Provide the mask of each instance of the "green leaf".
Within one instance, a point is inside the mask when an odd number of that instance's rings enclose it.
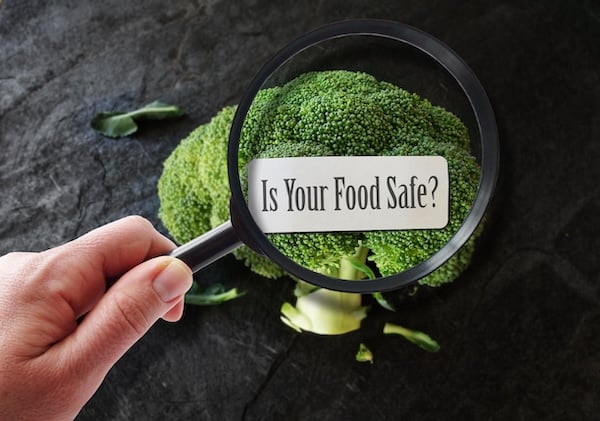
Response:
[[[179,107],[160,102],[161,101],[155,101],[139,109],[129,112],[115,111],[101,112],[96,114],[92,119],[90,123],[91,128],[102,135],[113,138],[124,137],[134,133],[139,129],[135,121],[144,120],[159,120],[179,117],[185,114]]]
[[[387,323],[384,325],[383,334],[398,334],[402,336],[406,339],[423,349],[429,352],[438,352],[440,348],[439,344],[427,334],[422,332],[413,330],[397,325],[391,323]]]
[[[240,297],[244,295],[244,292],[240,292],[235,288],[226,290],[224,286],[220,284],[214,284],[204,288],[201,287],[195,282],[192,287],[185,297],[185,303],[195,305],[204,306],[217,305]]]
[[[347,257],[347,260],[354,269],[359,271],[363,273],[369,279],[375,279],[375,275],[372,269],[365,264],[356,257],[354,256],[349,256],[351,257]]]
[[[354,269],[364,274],[371,280],[376,278],[375,274],[371,268],[357,258],[353,256],[346,259]],[[394,307],[387,301],[381,292],[376,292],[371,295],[378,301],[379,305],[388,310],[392,311],[396,311]]]
[[[376,299],[376,300],[380,306],[390,311],[394,311],[395,312],[396,310],[387,300],[383,295],[381,292],[376,292],[371,295]]]
[[[372,365],[374,361],[372,352],[370,350],[364,343],[360,343],[359,348],[355,357],[357,362],[370,362]]]
[[[282,305],[280,310],[281,314],[280,319],[288,326],[300,333],[302,332],[302,327],[312,326],[309,319],[299,311],[291,304],[285,301]]]

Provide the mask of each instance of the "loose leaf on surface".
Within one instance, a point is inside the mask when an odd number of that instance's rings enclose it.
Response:
[[[156,101],[155,101],[139,109],[129,112],[115,111],[101,112],[96,114],[90,122],[90,126],[97,132],[105,136],[115,138],[127,136],[136,132],[138,128],[136,121],[143,120],[159,120],[179,117],[185,114],[179,107]]]
[[[355,357],[357,362],[370,362],[372,365],[374,361],[373,354],[369,348],[363,343],[359,343],[359,348]]]
[[[440,350],[440,345],[433,339],[425,333],[418,331],[412,330],[395,324],[389,323],[384,324],[383,334],[398,334],[402,336],[406,339],[423,349],[429,352],[436,352]]]

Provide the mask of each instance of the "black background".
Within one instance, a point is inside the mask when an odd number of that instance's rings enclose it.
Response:
[[[3,1],[0,12],[0,255],[13,250],[41,250],[64,242],[128,213],[145,215],[160,231],[156,185],[164,160],[183,137],[226,105],[235,104],[261,63],[289,41],[322,24],[349,17],[393,18],[427,31],[452,47],[474,70],[491,98],[499,126],[502,152],[501,177],[489,223],[472,265],[455,284],[400,300],[402,305],[395,315],[375,307],[360,331],[337,337],[297,334],[278,321],[281,302],[291,299],[293,284],[288,280],[270,281],[251,274],[230,256],[202,272],[202,282],[218,281],[247,291],[242,299],[214,308],[187,308],[182,323],[159,323],[117,364],[78,418],[82,420],[171,419],[231,420],[236,419],[419,419],[593,419],[600,410],[600,296],[599,292],[600,136],[600,7],[594,1],[305,1],[75,1]],[[157,99],[180,105],[188,116],[171,124],[148,124],[132,138],[117,140],[104,139],[89,130],[88,122],[96,111],[136,107]],[[426,331],[441,343],[441,352],[430,355],[398,337],[383,337],[381,327],[388,320]],[[355,363],[354,353],[362,341],[375,353],[374,365]]]

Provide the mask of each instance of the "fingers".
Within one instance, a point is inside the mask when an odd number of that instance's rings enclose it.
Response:
[[[98,228],[54,250],[59,252],[76,253],[78,259],[83,259],[95,267],[101,267],[101,273],[108,277],[114,277],[120,275],[132,267],[149,258],[164,254],[175,248],[175,244],[155,230],[151,223],[143,217],[137,216],[129,216]]]
[[[0,347],[8,356],[4,359],[11,362],[0,369],[3,373],[10,366],[30,375],[24,381],[26,385],[35,376],[32,395],[39,395],[34,386],[38,380],[44,380],[49,387],[38,389],[64,412],[66,404],[73,408],[80,408],[88,397],[92,395],[112,366],[161,317],[168,321],[177,321],[183,313],[183,296],[192,284],[192,271],[179,259],[162,255],[174,248],[174,244],[155,230],[149,222],[139,217],[128,217],[97,229],[69,243],[41,253],[14,253],[0,258],[3,268],[0,274],[0,289],[6,293],[0,295]],[[61,395],[75,396],[67,403],[52,397]],[[106,278],[118,279],[106,292]],[[84,320],[77,325],[77,318],[86,313]]]
[[[192,272],[181,260],[164,256],[149,260],[135,267],[125,274],[115,283],[86,317],[74,333],[56,346],[64,349],[76,367],[86,366],[87,370],[100,370],[103,377],[113,364],[161,317],[171,321],[179,320],[183,309],[183,294],[192,286]]]
[[[184,306],[184,300],[182,299],[176,303],[169,311],[162,316],[162,319],[169,322],[176,322],[180,320],[183,314]]]
[[[167,253],[175,247],[173,243],[154,229],[150,222],[140,216],[129,216],[96,229],[68,243],[42,253],[45,263],[38,268],[45,272],[37,279],[55,279],[60,281],[53,284],[47,283],[48,288],[52,285],[60,287],[60,291],[50,291],[60,294],[70,303],[76,317],[80,317],[92,308],[104,293],[106,286],[106,279],[118,277],[131,268],[150,258]]]

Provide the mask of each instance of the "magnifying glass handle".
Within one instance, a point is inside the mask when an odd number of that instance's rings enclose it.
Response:
[[[232,225],[231,221],[228,221],[193,240],[174,249],[169,255],[178,258],[187,264],[191,268],[194,273],[207,266],[240,246],[241,242]]]

